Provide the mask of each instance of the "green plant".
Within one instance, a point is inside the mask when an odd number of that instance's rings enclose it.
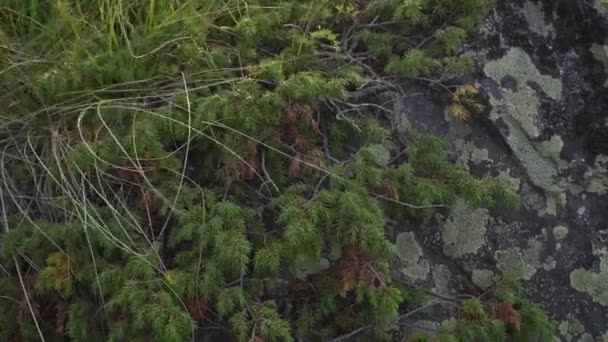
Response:
[[[353,99],[357,91],[393,87],[385,72],[449,89],[441,83],[450,76],[470,69],[470,60],[456,55],[458,44],[490,5],[485,0],[372,1],[366,5],[335,0],[299,1],[101,1],[85,0],[41,1],[10,1],[0,9],[2,152],[0,159],[2,219],[6,223],[2,243],[0,290],[14,306],[0,306],[0,336],[4,340],[36,338],[86,340],[181,341],[190,339],[198,329],[211,338],[230,335],[242,340],[290,341],[296,335],[322,340],[370,323],[370,331],[382,335],[398,317],[402,306],[415,301],[415,292],[397,285],[389,270],[395,251],[385,232],[385,217],[423,219],[463,196],[471,206],[501,202],[516,203],[518,198],[497,180],[475,178],[443,158],[445,142],[422,135],[411,140],[398,162],[390,160],[391,134],[380,124],[379,113],[387,109]],[[329,267],[318,267],[329,249],[342,250]],[[415,32],[428,32],[424,39],[414,38]]]

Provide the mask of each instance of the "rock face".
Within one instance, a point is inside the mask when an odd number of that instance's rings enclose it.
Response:
[[[412,281],[426,282],[445,292],[455,294],[464,288],[484,289],[491,285],[493,277],[508,271],[523,280],[528,296],[545,307],[557,323],[562,340],[608,340],[608,14],[601,11],[594,0],[577,0],[507,1],[503,0],[464,49],[478,61],[481,71],[474,81],[488,101],[488,110],[467,123],[450,121],[436,95],[425,89],[412,89],[395,105],[392,123],[398,134],[406,137],[410,128],[422,129],[445,137],[453,143],[453,160],[480,176],[496,176],[507,180],[523,197],[522,209],[515,211],[503,208],[471,210],[457,204],[452,211],[429,222],[429,229],[400,233],[398,240],[403,262],[403,274]]]

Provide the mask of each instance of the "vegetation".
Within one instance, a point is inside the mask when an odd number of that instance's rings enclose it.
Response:
[[[473,86],[451,87],[445,82],[473,69],[472,61],[458,51],[465,38],[492,5],[488,0],[307,0],[132,0],[4,0],[0,9],[0,113],[3,117],[0,162],[2,216],[0,302],[0,340],[149,341],[185,341],[200,335],[211,340],[233,337],[241,341],[292,341],[301,336],[313,340],[339,340],[366,333],[390,339],[396,321],[428,305],[429,295],[394,278],[390,268],[396,251],[386,230],[386,217],[418,223],[463,197],[470,206],[517,203],[517,196],[498,180],[477,179],[444,158],[445,142],[413,132],[404,148],[394,141],[383,122],[388,109],[372,100],[383,91],[400,92],[399,84],[416,81],[449,94],[453,99],[451,110],[456,118],[468,119],[481,109]],[[546,336],[551,327],[541,310],[524,301],[513,285],[503,292],[498,284],[494,290],[477,299],[450,302],[457,309],[457,323],[438,334],[440,341],[465,341]],[[318,267],[321,259],[331,261],[327,267]]]

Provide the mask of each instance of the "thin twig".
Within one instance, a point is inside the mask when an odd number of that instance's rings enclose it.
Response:
[[[380,199],[398,204],[402,206],[403,206],[414,209],[419,209],[440,208],[447,208],[448,206],[443,204],[423,205],[416,205],[398,200],[387,196],[385,195],[377,194],[373,194],[376,199]]]

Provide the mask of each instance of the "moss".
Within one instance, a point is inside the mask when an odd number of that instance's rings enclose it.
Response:
[[[484,238],[490,218],[487,209],[478,209],[474,210],[467,208],[464,201],[457,201],[454,205],[451,212],[450,217],[445,224],[442,235],[444,246],[443,250],[446,255],[453,257],[462,257],[469,254],[474,254],[484,245]]]
[[[495,252],[495,258],[497,261],[497,267],[505,274],[509,274],[519,279],[530,280],[537,271],[535,267],[528,263],[520,248],[516,247],[513,247],[505,250],[500,250]]]
[[[489,288],[493,285],[494,281],[494,272],[490,270],[480,269],[477,269],[473,270],[471,278],[472,278],[472,282],[477,286],[483,290],[485,290]]]
[[[572,287],[581,292],[589,294],[595,302],[608,307],[608,273],[602,272],[597,273],[583,268],[580,268],[573,271],[570,275],[570,282]]]

